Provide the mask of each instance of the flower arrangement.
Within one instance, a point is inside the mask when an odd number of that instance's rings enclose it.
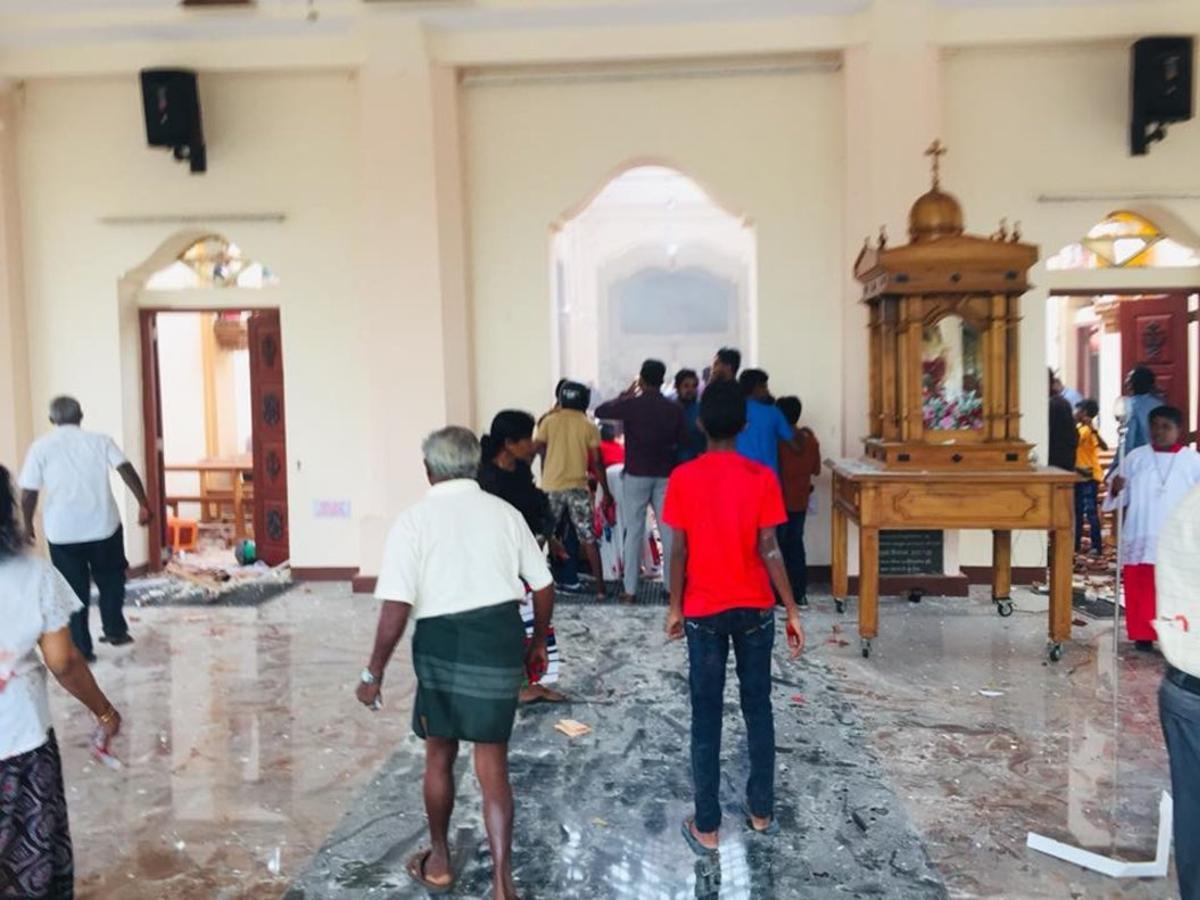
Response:
[[[931,360],[925,360],[922,365],[923,417],[924,427],[931,430],[947,431],[983,429],[982,398],[976,389],[966,390],[955,396],[949,396],[945,385],[946,361],[941,355]]]

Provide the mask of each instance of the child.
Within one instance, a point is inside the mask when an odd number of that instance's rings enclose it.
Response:
[[[1200,484],[1200,453],[1181,445],[1183,414],[1172,406],[1158,406],[1149,415],[1151,444],[1141,446],[1128,453],[1112,486],[1115,502],[1127,508],[1120,537],[1124,570],[1127,636],[1142,650],[1152,650],[1156,633],[1152,622],[1156,615],[1155,574],[1154,567],[1160,530],[1165,519],[1194,486]]]
[[[792,443],[779,442],[780,475],[788,521],[779,527],[779,541],[790,583],[798,605],[802,607],[807,606],[807,568],[804,535],[806,516],[812,492],[812,479],[820,473],[821,466],[820,445],[815,435],[808,427],[800,428],[798,424],[802,411],[801,401],[795,395],[778,398],[776,405],[783,414],[801,447],[798,451]]]
[[[776,527],[787,520],[776,475],[767,467],[737,454],[736,441],[746,423],[746,399],[736,383],[725,381],[712,383],[701,398],[700,421],[708,437],[708,453],[673,470],[666,495],[664,519],[673,530],[670,599],[666,628],[669,640],[687,639],[692,716],[691,753],[696,815],[683,821],[682,834],[693,851],[702,856],[717,850],[721,811],[719,796],[723,701],[729,646],[733,645],[750,760],[750,776],[742,806],[747,825],[759,833],[774,834],[780,829],[774,817],[775,738],[771,697],[772,648],[775,634],[774,587],[787,609],[787,641],[794,659],[804,647],[803,630],[776,539]]]
[[[1075,415],[1079,437],[1075,461],[1076,472],[1087,479],[1075,485],[1075,513],[1076,529],[1075,552],[1081,553],[1084,522],[1088,523],[1090,531],[1090,542],[1092,554],[1097,557],[1102,556],[1103,539],[1097,501],[1099,484],[1105,477],[1098,458],[1101,450],[1108,451],[1108,446],[1094,426],[1094,421],[1100,412],[1097,400],[1088,398],[1076,405]]]

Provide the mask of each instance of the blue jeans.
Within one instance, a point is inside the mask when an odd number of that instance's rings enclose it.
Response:
[[[695,825],[699,832],[711,833],[718,829],[722,819],[719,799],[721,742],[724,692],[729,647],[732,640],[735,655],[742,713],[746,724],[751,768],[745,796],[753,815],[771,818],[774,808],[775,737],[771,699],[771,659],[775,633],[774,610],[736,608],[712,616],[686,619],[692,716],[691,753],[695,800]]]
[[[807,587],[807,565],[804,533],[806,518],[806,511],[788,511],[788,522],[777,527],[777,537],[783,556],[786,570],[794,597],[798,603],[806,597]]]
[[[1092,553],[1099,556],[1102,552],[1103,541],[1098,506],[1098,483],[1093,480],[1075,484],[1075,549],[1078,553],[1082,547],[1083,528],[1085,521],[1089,524],[1091,537]]]
[[[1169,756],[1174,812],[1173,826],[1176,864],[1182,900],[1200,900],[1200,695],[1187,690],[1170,680],[1171,674],[1161,684],[1159,694],[1160,716]]]

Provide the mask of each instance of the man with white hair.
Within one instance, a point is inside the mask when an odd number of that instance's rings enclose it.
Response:
[[[55,429],[32,444],[20,476],[22,510],[28,539],[34,540],[34,518],[40,494],[46,492],[44,524],[52,562],[69,583],[84,607],[71,618],[70,628],[75,644],[88,662],[95,660],[88,618],[92,580],[97,585],[104,636],[100,640],[116,647],[133,642],[123,611],[126,570],[123,529],[108,475],[114,468],[139,503],[139,525],[149,525],[152,515],[143,483],[133,467],[110,437],[81,430],[83,412],[76,398],[61,395],[51,402],[49,418]]]
[[[481,446],[471,430],[450,426],[430,435],[421,446],[430,489],[423,499],[400,514],[388,535],[375,596],[383,601],[372,656],[361,676],[356,695],[365,706],[378,710],[385,669],[411,615],[416,621],[411,654],[418,682],[411,721],[414,732],[427,743],[424,794],[432,845],[410,857],[405,868],[414,881],[434,893],[446,893],[455,881],[447,838],[455,798],[454,764],[460,741],[474,742],[476,771],[483,797],[483,813],[493,864],[494,898],[512,900],[517,897],[512,871],[513,796],[508,777],[508,746],[525,672],[543,672],[547,663],[546,639],[553,608],[553,582],[544,556],[520,512],[501,499],[482,491],[475,479],[481,456]],[[519,605],[527,584],[533,592],[534,631],[528,650]]]

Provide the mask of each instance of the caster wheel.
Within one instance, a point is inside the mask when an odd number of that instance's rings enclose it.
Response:
[[[1054,643],[1049,646],[1048,654],[1050,661],[1055,662],[1060,661],[1063,655],[1063,647],[1061,643]]]
[[[910,591],[907,598],[910,603],[916,604],[921,602],[923,595],[922,591],[918,589],[915,589]]]
[[[835,599],[835,605],[836,611],[840,614],[845,612],[846,605],[844,600],[840,599]]]
[[[863,658],[870,658],[871,650],[872,645],[870,639],[863,639],[861,643],[861,653]]]
[[[1010,599],[1004,598],[996,601],[997,605],[997,611],[1000,617],[1008,617],[1012,616],[1014,609],[1013,603]]]

